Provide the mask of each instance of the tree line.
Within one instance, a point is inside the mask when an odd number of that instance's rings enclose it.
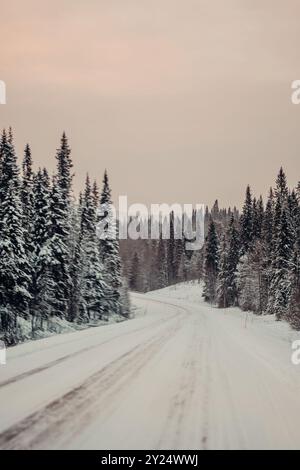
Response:
[[[205,220],[205,243],[200,251],[185,251],[185,239],[179,240],[174,239],[174,217],[170,216],[170,231],[171,235],[169,240],[122,240],[121,251],[130,286],[133,290],[146,291],[163,287],[179,282],[190,280],[203,280],[203,295],[205,300],[221,308],[235,306],[260,314],[265,313],[274,314],[277,320],[285,319],[295,328],[300,328],[300,183],[292,190],[288,187],[285,173],[281,167],[274,186],[270,191],[265,204],[261,195],[258,199],[252,195],[250,185],[246,189],[246,194],[241,213],[236,209],[220,209],[217,200],[211,210],[206,207]]]
[[[30,146],[26,144],[21,170],[18,165],[12,130],[3,130],[0,142],[0,336],[8,345],[17,343],[23,339],[21,320],[29,321],[33,338],[38,330],[51,329],[52,320],[56,318],[82,324],[108,318],[113,314],[127,318],[131,315],[126,282],[123,276],[118,240],[99,240],[96,235],[96,225],[99,218],[97,210],[99,204],[112,204],[111,195],[107,172],[104,173],[103,186],[101,194],[96,182],[91,182],[87,175],[84,189],[77,202],[72,194],[73,165],[67,137],[64,132],[56,155],[56,172],[51,178],[46,168],[40,168],[34,172]]]
[[[151,290],[159,289],[179,282],[202,279],[203,271],[203,258],[204,254],[203,250],[189,250],[188,242],[195,240],[185,233],[184,226],[186,224],[191,229],[186,232],[196,231],[197,226],[196,219],[196,214],[195,210],[190,217],[185,214],[185,223],[182,218],[175,214],[172,210],[168,217],[160,218],[159,225],[160,236],[158,240],[144,239],[131,240],[129,239],[120,241],[121,253],[123,261],[124,269],[128,278],[129,285],[132,290],[145,292]],[[206,206],[204,218],[204,227],[206,235],[209,218],[213,216],[216,223],[221,226],[228,224],[232,217],[236,221],[240,215],[236,207],[227,209],[219,209],[217,200],[210,212]],[[167,224],[168,226],[169,237],[165,239],[162,235]],[[151,217],[148,222],[151,226]]]
[[[204,256],[204,296],[207,301],[214,303],[223,308],[238,305],[244,310],[250,310],[258,314],[265,313],[274,314],[277,320],[285,319],[296,328],[300,328],[300,182],[296,188],[290,190],[287,185],[286,175],[281,167],[276,180],[275,189],[271,188],[265,207],[261,196],[258,200],[252,196],[250,186],[247,187],[245,200],[240,218],[237,224],[232,218],[227,229],[220,234],[212,217],[210,221]]]

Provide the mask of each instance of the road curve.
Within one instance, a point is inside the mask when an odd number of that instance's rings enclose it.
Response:
[[[134,302],[139,308],[139,316],[130,321],[50,338],[18,346],[9,350],[7,366],[0,368],[0,449],[199,449],[300,448],[300,433],[298,423],[300,412],[300,373],[290,362],[289,345],[241,322],[240,317],[229,316],[203,303],[198,305],[181,300],[170,299],[154,294],[134,295]]]

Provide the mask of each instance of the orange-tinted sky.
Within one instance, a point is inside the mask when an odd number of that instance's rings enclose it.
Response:
[[[87,171],[100,181],[104,168],[108,168],[115,195],[127,194],[131,202],[201,202],[211,204],[216,197],[222,205],[240,205],[246,184],[250,183],[256,192],[265,194],[281,165],[285,167],[291,186],[300,179],[300,107],[291,103],[291,81],[300,78],[300,4],[299,0],[28,0],[0,0],[1,23],[0,36],[0,78],[7,83],[7,105],[0,105],[0,126],[13,125],[19,154],[27,141],[31,144],[36,165],[46,165],[52,170],[55,164],[54,155],[62,131],[66,129],[72,148],[75,167],[75,191],[81,187]]]

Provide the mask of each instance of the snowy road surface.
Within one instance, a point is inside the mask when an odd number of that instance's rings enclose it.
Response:
[[[144,295],[134,295],[134,302],[138,307],[139,317],[129,321],[57,336],[17,346],[8,351],[7,365],[0,368],[0,449],[70,449],[161,449],[300,448],[300,367],[291,363],[291,332],[284,326],[233,309],[224,311],[212,308],[181,287]]]

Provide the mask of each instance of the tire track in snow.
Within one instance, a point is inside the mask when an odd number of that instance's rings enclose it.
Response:
[[[196,324],[200,318],[196,318],[196,323],[192,324],[193,331],[190,342],[183,359],[181,367],[181,376],[180,385],[172,397],[167,418],[157,446],[158,449],[170,448],[177,449],[182,447],[185,448],[206,449],[208,438],[208,407],[210,380],[208,373],[209,369],[208,344],[208,339],[202,335],[203,328]],[[183,444],[182,436],[186,435],[189,430],[190,432],[187,444]],[[199,395],[202,396],[201,407],[197,409]]]
[[[173,304],[177,313],[160,323],[172,322],[177,316],[177,320],[170,330],[168,324],[163,330],[158,332],[145,343],[139,344],[114,361],[92,375],[82,384],[50,403],[42,409],[34,413],[0,434],[0,449],[22,449],[43,448],[43,443],[47,442],[47,448],[51,440],[60,439],[66,429],[69,436],[79,433],[83,426],[89,423],[95,414],[109,413],[107,406],[108,402],[130,384],[139,373],[144,366],[177,332],[181,328],[183,319],[182,310],[186,313],[186,309]],[[169,304],[154,300],[160,303]]]
[[[110,342],[116,340],[120,339],[120,334],[118,334],[113,337],[107,340],[92,346],[85,347],[79,350],[69,354],[63,356],[57,359],[35,368],[25,372],[12,377],[4,381],[0,382],[0,389],[14,383],[36,374],[37,374],[57,365],[69,359],[72,359],[77,356],[105,345]],[[163,320],[158,320],[150,324],[122,334],[122,336],[126,336],[134,334],[138,331],[142,331],[148,329],[152,327],[169,321],[178,315],[176,312],[175,314]],[[158,303],[162,303],[169,306],[180,308],[184,310],[182,307],[178,307],[174,304],[171,304],[166,302],[162,302],[152,299],[148,299],[152,302]],[[59,347],[62,345],[61,344],[50,347],[52,348]],[[78,341],[80,339],[67,342],[67,343],[74,342]]]

